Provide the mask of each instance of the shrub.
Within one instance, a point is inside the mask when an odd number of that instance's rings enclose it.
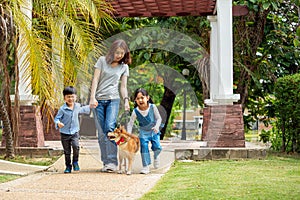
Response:
[[[284,76],[286,77],[279,78],[275,85],[275,97],[276,99],[274,103],[275,109],[275,113],[277,120],[276,125],[279,130],[275,132],[281,137],[282,145],[280,150],[288,152],[290,151],[295,152],[299,152],[300,150],[300,90],[300,74],[293,74],[295,75]]]

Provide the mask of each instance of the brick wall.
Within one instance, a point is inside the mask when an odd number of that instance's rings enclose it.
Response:
[[[203,124],[202,135],[202,140],[207,142],[208,147],[245,147],[244,127],[242,109],[241,105],[236,104],[234,105],[225,105],[209,106],[204,108]]]
[[[43,126],[39,109],[39,107],[35,106],[20,106],[20,118],[21,116],[20,125],[18,138],[18,142],[16,146],[23,147],[40,147],[44,146],[44,139]]]
[[[45,141],[55,141],[60,140],[60,135],[59,130],[55,128],[54,119],[49,118],[45,113],[43,116],[43,129],[44,133]],[[56,110],[53,114],[54,118],[57,112]]]

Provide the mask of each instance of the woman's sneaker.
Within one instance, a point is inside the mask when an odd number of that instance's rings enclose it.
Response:
[[[106,171],[109,172],[113,172],[117,171],[117,166],[114,164],[110,163],[106,165]]]
[[[104,167],[100,169],[100,172],[107,172],[107,166],[105,164]]]
[[[144,166],[140,172],[142,174],[146,174],[150,173],[150,169],[149,166],[145,166],[145,168]]]
[[[117,166],[111,163],[104,165],[103,169],[102,167],[100,171],[103,172],[115,172],[117,170]]]
[[[74,162],[73,165],[73,170],[76,171],[80,171],[80,166],[79,168],[78,162]]]

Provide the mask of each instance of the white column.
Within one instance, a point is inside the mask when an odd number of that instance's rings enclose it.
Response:
[[[217,19],[218,33],[219,53],[220,73],[221,83],[219,86],[219,94],[224,96],[233,94],[233,56],[232,33],[232,4],[231,0],[217,0],[217,13],[218,21]]]
[[[19,74],[19,86],[20,104],[23,105],[30,105],[33,103],[32,102],[36,101],[36,96],[32,96],[31,77],[31,72],[29,69],[29,61],[25,61],[28,60],[29,54],[30,52],[25,49],[29,49],[28,46],[29,45],[26,41],[24,37],[24,32],[20,26],[20,44],[23,44],[18,46],[17,54],[18,58]],[[32,0],[25,0],[27,1],[23,1],[23,3],[20,8],[23,13],[26,20],[27,25],[30,30],[32,26]]]
[[[218,33],[217,20],[217,16],[208,16],[208,20],[210,21],[211,30],[210,35],[210,81],[209,85],[210,89],[210,99],[205,100],[205,103],[208,104],[213,104],[218,103],[213,101],[215,98],[219,93],[219,84],[220,80],[219,71],[218,49]]]
[[[209,17],[211,23],[212,31],[211,52],[211,77],[210,77],[212,85],[210,87],[211,92],[210,100],[205,103],[217,104],[222,105],[230,105],[240,99],[239,94],[233,94],[233,49],[232,18],[232,0],[218,0],[216,5],[217,7],[217,12],[216,19]],[[219,81],[214,82],[216,78]]]

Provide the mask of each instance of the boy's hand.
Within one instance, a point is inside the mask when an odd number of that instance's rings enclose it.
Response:
[[[60,122],[57,124],[59,128],[65,127],[64,126],[64,124]]]

